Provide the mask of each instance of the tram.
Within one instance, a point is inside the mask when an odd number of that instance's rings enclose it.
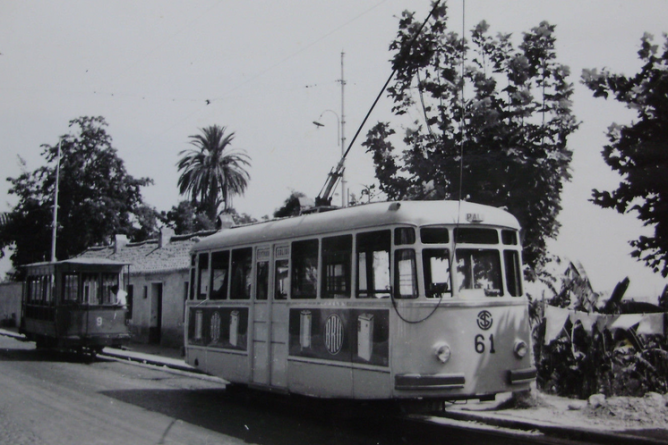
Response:
[[[119,289],[123,289],[122,272],[126,264],[110,260],[93,258],[75,258],[63,261],[35,263],[23,266],[26,274],[23,288],[21,321],[19,331],[40,348],[68,349],[95,354],[101,351],[104,346],[120,347],[129,343],[130,336],[126,322],[126,309],[123,301],[119,301]]]
[[[190,287],[184,336],[187,363],[237,385],[321,398],[370,400],[377,399],[492,399],[496,393],[526,391],[536,376],[530,353],[530,330],[527,299],[523,292],[520,229],[517,219],[502,209],[467,202],[447,201],[406,201],[375,203],[222,230],[198,242],[192,250]]]

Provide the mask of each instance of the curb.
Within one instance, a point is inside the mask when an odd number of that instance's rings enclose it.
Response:
[[[610,432],[591,429],[571,427],[565,427],[557,425],[538,422],[523,419],[521,420],[509,418],[499,414],[491,414],[493,413],[482,414],[474,412],[454,411],[446,411],[440,415],[450,419],[464,421],[473,421],[483,423],[494,426],[516,430],[537,431],[549,436],[583,441],[587,441],[612,445],[620,444],[647,445],[666,445],[667,441],[635,434],[632,432]]]
[[[125,361],[135,362],[139,362],[143,364],[161,367],[166,367],[168,368],[195,374],[205,374],[200,370],[192,367],[186,364],[185,362],[182,364],[171,361],[168,362],[150,354],[136,353],[125,353],[124,351],[113,348],[107,348],[105,347],[102,353],[98,355],[111,357]]]

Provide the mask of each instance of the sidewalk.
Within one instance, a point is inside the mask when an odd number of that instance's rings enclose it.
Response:
[[[596,410],[588,406],[587,401],[577,400],[543,394],[533,389],[530,398],[534,406],[524,408],[512,407],[512,394],[499,394],[494,402],[469,402],[465,404],[456,404],[446,407],[443,417],[455,420],[475,422],[513,430],[538,431],[550,436],[597,443],[647,445],[668,444],[668,417],[659,426],[655,423],[642,426],[629,425],[628,416],[597,417],[592,415]],[[606,406],[600,406],[601,410],[605,410]],[[430,418],[435,421],[439,418]]]

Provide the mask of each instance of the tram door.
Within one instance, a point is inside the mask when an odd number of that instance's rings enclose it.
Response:
[[[256,272],[255,276],[256,286],[256,298],[253,319],[253,351],[252,382],[259,385],[268,385],[279,388],[283,388],[287,386],[288,324],[287,294],[289,285],[288,277],[289,245],[274,246],[273,253],[271,246],[259,247],[256,253]]]
[[[270,292],[270,284],[271,246],[262,246],[256,248],[255,281],[255,298],[253,314],[253,325],[252,372],[252,382],[259,385],[269,385],[271,368],[270,349],[271,311],[272,300],[269,298]]]

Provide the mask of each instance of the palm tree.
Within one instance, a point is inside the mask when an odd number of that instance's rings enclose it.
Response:
[[[242,195],[246,189],[250,176],[245,168],[250,166],[250,157],[244,152],[229,148],[234,137],[234,132],[225,135],[226,127],[213,125],[200,129],[202,134],[190,136],[190,143],[197,148],[184,150],[178,154],[182,157],[177,164],[178,170],[182,172],[177,184],[181,195],[189,195],[191,201],[213,221],[217,219],[219,204],[224,203],[226,211],[230,206],[232,195]]]

